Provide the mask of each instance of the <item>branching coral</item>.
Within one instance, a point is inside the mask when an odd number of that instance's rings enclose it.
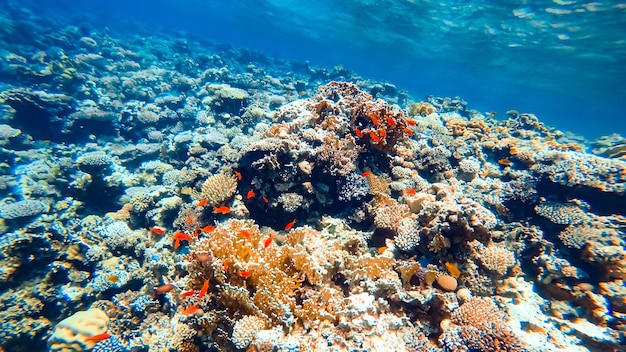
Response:
[[[292,231],[285,240],[288,245],[281,246],[273,245],[267,239],[274,234],[263,234],[252,221],[229,220],[216,228],[211,237],[198,240],[192,247],[193,253],[209,253],[213,259],[212,274],[220,285],[220,295],[230,296],[237,301],[237,306],[223,301],[223,305],[238,309],[248,306],[249,313],[254,313],[269,322],[276,324],[294,324],[285,321],[286,317],[293,316],[295,312],[305,312],[293,298],[306,280],[312,284],[321,284],[323,278],[327,277],[326,273],[330,268],[329,264],[315,258],[323,254],[315,254],[316,249],[310,243],[316,232],[308,227],[299,228]],[[207,275],[200,271],[191,275]],[[240,299],[232,294],[239,291]]]

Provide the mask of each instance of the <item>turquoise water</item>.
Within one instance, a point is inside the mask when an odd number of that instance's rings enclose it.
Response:
[[[41,2],[48,16],[58,9],[97,28],[105,27],[131,36],[140,28],[174,33],[180,31],[200,38],[227,42],[286,58],[307,61],[328,66],[342,65],[365,77],[386,80],[420,98],[428,95],[461,97],[479,111],[496,111],[502,116],[510,109],[533,113],[548,124],[592,138],[616,132],[624,134],[626,113],[621,105],[626,98],[626,4],[613,1],[593,2],[571,1],[475,1],[462,3],[426,1],[319,1],[311,2],[278,0],[266,1],[140,1],[127,2],[109,1],[82,4],[72,1]]]

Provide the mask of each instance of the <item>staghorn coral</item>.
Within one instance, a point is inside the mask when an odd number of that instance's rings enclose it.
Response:
[[[199,199],[207,199],[209,206],[215,206],[226,201],[228,199],[234,194],[237,187],[237,180],[235,176],[224,174],[226,173],[222,173],[211,176],[203,182],[200,193],[195,196]]]

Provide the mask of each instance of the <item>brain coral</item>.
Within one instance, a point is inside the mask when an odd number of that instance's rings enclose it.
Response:
[[[47,211],[49,207],[44,203],[40,201],[32,200],[23,200],[17,202],[0,205],[0,217],[8,220],[38,215]]]
[[[90,350],[95,346],[96,342],[88,340],[89,337],[106,332],[109,319],[105,312],[97,308],[84,311],[80,311],[58,323],[48,341],[49,352],[74,352]]]

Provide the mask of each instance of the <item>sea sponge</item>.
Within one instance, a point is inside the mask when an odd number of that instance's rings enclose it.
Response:
[[[87,338],[106,332],[109,319],[105,312],[96,308],[85,311],[80,311],[58,323],[48,341],[49,351],[70,352],[76,352],[87,351],[93,349],[97,341],[91,341]]]
[[[237,180],[235,176],[225,174],[224,172],[210,177],[202,184],[201,192],[197,197],[201,199],[207,199],[209,206],[215,206],[227,200],[235,193],[237,185]]]

